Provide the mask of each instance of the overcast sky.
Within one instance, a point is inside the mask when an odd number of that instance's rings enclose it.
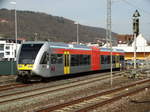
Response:
[[[22,10],[28,10],[42,12],[56,16],[60,16],[76,21],[78,21],[80,24],[93,26],[106,28],[106,1],[108,0],[16,0],[17,5],[17,9]],[[141,15],[140,20],[140,32],[145,36],[150,38],[150,27],[149,29],[150,23],[150,0],[112,0],[112,31],[122,34],[131,34],[132,32],[132,16],[136,9],[138,9]],[[13,5],[8,2],[12,1],[14,0],[0,0],[0,8],[4,8],[13,9],[14,7]]]

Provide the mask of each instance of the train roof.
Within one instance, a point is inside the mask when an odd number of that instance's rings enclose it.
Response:
[[[73,49],[78,49],[87,50],[91,50],[92,48],[85,45],[69,44],[62,43],[58,43],[50,42],[50,47],[53,48],[60,48]]]
[[[84,45],[72,44],[68,44],[61,42],[54,42],[40,41],[27,41],[22,44],[40,44],[49,43],[50,47],[53,48],[58,48],[71,49],[75,49],[88,50],[92,50],[92,47],[91,47]],[[112,50],[110,48],[106,48],[102,47],[101,46],[100,51],[110,52]],[[115,52],[124,52],[124,50],[120,49],[113,48],[112,51]]]
[[[102,47],[100,48],[102,52],[103,51],[110,52],[111,50],[111,48],[105,48]],[[115,52],[126,52],[124,50],[120,49],[113,48],[112,51]]]
[[[44,41],[26,41],[21,44],[44,44],[46,42]]]

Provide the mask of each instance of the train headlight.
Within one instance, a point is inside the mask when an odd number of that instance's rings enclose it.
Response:
[[[30,65],[29,64],[28,68],[32,68],[34,66]]]
[[[18,68],[22,68],[24,66],[20,65],[19,64]]]

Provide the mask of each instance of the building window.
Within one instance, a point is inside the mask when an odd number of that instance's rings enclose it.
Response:
[[[3,58],[4,57],[4,53],[0,53],[0,58]]]
[[[4,44],[0,44],[0,51],[4,51]]]
[[[6,46],[6,49],[9,50],[10,48],[10,46]]]
[[[6,52],[6,55],[10,55],[10,52]]]

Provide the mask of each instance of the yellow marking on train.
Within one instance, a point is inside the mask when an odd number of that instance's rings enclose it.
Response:
[[[70,66],[69,62],[70,64],[69,59],[69,51],[65,51],[64,54],[64,62],[65,60],[64,64],[65,62],[64,69],[64,74],[69,74],[70,72]]]
[[[116,63],[116,68],[119,68],[120,67],[120,63]]]
[[[32,70],[33,68],[33,64],[18,64],[17,69],[20,70]]]

